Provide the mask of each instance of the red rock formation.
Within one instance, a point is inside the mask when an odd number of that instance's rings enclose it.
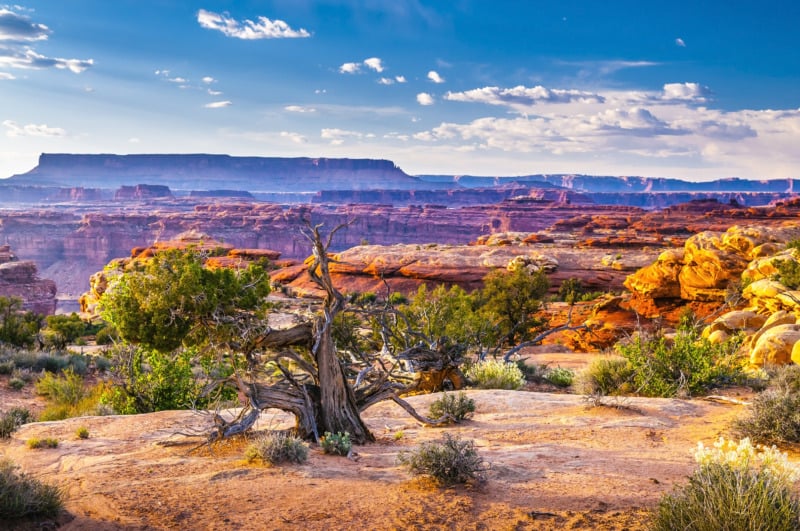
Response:
[[[12,253],[9,245],[2,245],[0,249],[0,296],[9,297],[18,297],[22,299],[24,309],[43,315],[50,315],[54,313],[56,308],[56,284],[52,280],[40,279],[36,265],[30,261],[17,261],[16,256]]]

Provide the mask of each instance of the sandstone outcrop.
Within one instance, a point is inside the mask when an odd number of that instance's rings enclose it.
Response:
[[[56,312],[56,285],[54,281],[40,278],[36,264],[30,261],[18,261],[9,245],[2,245],[0,249],[0,296],[7,297],[17,297],[23,300],[23,309],[43,315],[50,315]]]

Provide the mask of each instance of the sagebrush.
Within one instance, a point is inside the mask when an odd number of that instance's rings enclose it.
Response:
[[[472,416],[476,409],[474,400],[470,398],[463,391],[455,395],[444,392],[441,397],[431,403],[429,410],[429,416],[433,419],[439,419],[448,414],[454,422],[459,422]]]
[[[446,433],[442,442],[432,442],[422,443],[416,450],[409,452],[402,452],[398,457],[399,462],[415,475],[428,476],[441,485],[446,486],[475,480],[482,481],[487,467],[486,462],[480,457],[475,449],[473,441],[461,439]]]
[[[524,375],[516,363],[511,363],[500,360],[495,360],[491,359],[478,362],[472,365],[468,370],[466,375],[477,387],[485,389],[498,389],[517,390],[524,386],[526,382]]]
[[[302,463],[306,461],[308,456],[308,447],[301,439],[294,435],[284,432],[269,432],[262,435],[249,445],[245,452],[245,457],[250,461],[260,460],[265,463],[270,464],[277,464],[283,462]]]
[[[17,471],[17,466],[11,461],[7,459],[0,459],[0,521],[6,521],[28,517],[54,516],[62,509],[64,502],[64,491],[59,487],[46,484],[35,478]]]

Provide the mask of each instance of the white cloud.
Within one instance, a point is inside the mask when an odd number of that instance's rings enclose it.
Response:
[[[13,75],[9,73],[4,72],[0,72],[0,80],[13,80],[17,78]]]
[[[218,101],[216,102],[212,102],[204,105],[205,108],[213,109],[224,108],[229,106],[233,104],[232,103],[231,101]]]
[[[675,40],[675,44],[680,47],[686,47],[685,41],[681,38],[676,38]]]
[[[284,138],[287,138],[293,142],[298,144],[302,144],[307,142],[307,138],[301,134],[293,132],[281,131],[280,136]]]
[[[289,105],[283,108],[287,111],[297,113],[315,113],[316,109],[315,108],[296,105]]]
[[[86,60],[52,57],[48,57],[35,51],[31,46],[34,43],[46,40],[52,32],[47,26],[34,22],[28,17],[15,12],[25,9],[19,6],[13,6],[11,11],[8,6],[0,6],[0,67],[6,67],[20,69],[42,69],[47,68],[66,69],[76,73],[81,73],[95,64],[91,58]]]
[[[310,33],[304,29],[294,30],[283,20],[273,20],[259,15],[257,22],[246,19],[242,22],[237,21],[227,13],[220,14],[200,9],[197,14],[197,20],[201,27],[222,32],[226,36],[245,40],[291,38],[303,38],[310,37]]]
[[[441,75],[436,72],[432,70],[428,72],[427,77],[429,80],[435,83],[440,84],[445,82],[445,79],[440,76]]]
[[[370,134],[365,135],[365,134],[355,131],[347,130],[336,128],[323,128],[320,133],[320,137],[325,140],[329,140],[331,145],[342,145],[346,139],[361,139],[365,137],[370,138],[374,136]]]
[[[383,72],[384,70],[381,59],[376,57],[372,57],[364,60],[363,64],[369,68],[379,73]]]
[[[710,97],[710,91],[707,87],[694,83],[670,83],[663,86],[662,100],[673,101],[679,101],[699,103],[706,103]]]
[[[12,41],[17,43],[41,41],[46,40],[52,32],[46,25],[32,22],[30,18],[10,10],[6,7],[0,7],[0,41]]]
[[[218,81],[216,79],[210,76],[205,76],[202,78],[202,82],[205,84],[210,84],[215,83]]]
[[[189,81],[185,78],[181,77],[173,77],[175,78],[170,78],[166,80],[169,81],[169,82],[179,84],[187,83]]]
[[[66,136],[66,132],[63,128],[50,127],[45,124],[38,125],[34,124],[20,125],[13,121],[10,120],[6,120],[1,123],[7,128],[6,135],[10,137],[21,137],[25,136],[40,137],[59,137]]]
[[[526,87],[521,85],[513,88],[486,87],[460,92],[447,92],[444,97],[448,100],[453,101],[490,104],[495,105],[516,106],[527,107],[543,102],[550,103],[570,103],[574,102],[585,103],[604,103],[604,98],[599,94],[571,89],[548,89],[542,86]]]
[[[339,72],[342,73],[352,74],[356,73],[360,71],[360,63],[349,62],[342,64],[339,68]]]
[[[223,94],[223,93],[224,92],[215,90],[209,89],[208,88],[207,92],[209,95],[214,96],[219,96]]]
[[[315,89],[314,93],[317,94],[323,94],[327,93],[327,90],[325,89]]]
[[[399,75],[397,76],[395,76],[395,81],[398,83],[406,83],[407,81],[405,77],[406,76]]]
[[[424,93],[418,93],[416,97],[417,102],[421,105],[425,106],[429,106],[434,104],[434,98],[430,94],[422,92]]]
[[[386,85],[391,85],[395,83],[395,79],[385,77],[381,77],[378,81],[379,84]]]

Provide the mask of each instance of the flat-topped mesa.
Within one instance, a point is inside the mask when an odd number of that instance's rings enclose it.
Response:
[[[7,297],[17,297],[23,300],[23,309],[43,315],[50,315],[54,313],[56,308],[56,285],[54,281],[39,278],[37,267],[32,261],[18,261],[9,245],[1,245],[0,250],[0,296]]]
[[[240,157],[206,154],[153,154],[131,155],[97,154],[44,154],[40,156],[38,166],[27,173],[10,177],[13,184],[57,184],[63,186],[76,186],[110,188],[140,184],[161,184],[175,190],[232,189],[252,192],[267,191],[299,191],[383,189],[389,190],[428,189],[436,186],[407,175],[390,160],[321,158]]]

